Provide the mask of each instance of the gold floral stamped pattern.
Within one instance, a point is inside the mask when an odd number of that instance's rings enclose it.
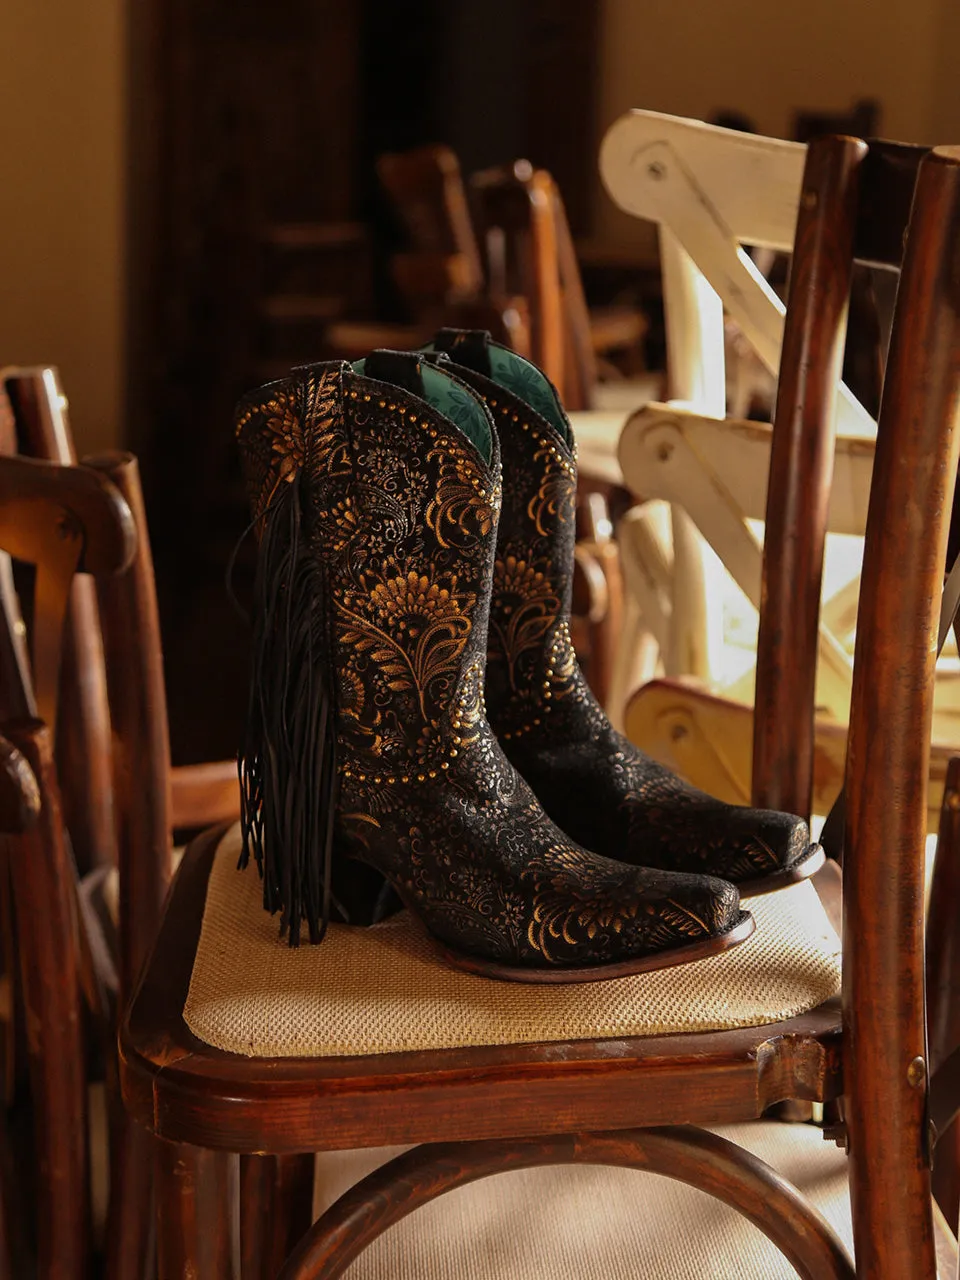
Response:
[[[516,690],[518,686],[518,665],[524,652],[540,653],[546,636],[555,622],[560,606],[560,601],[545,571],[547,563],[543,561],[534,564],[510,554],[495,561],[493,590],[494,606],[491,612],[490,631],[490,648],[506,663],[511,687]]]
[[[360,591],[346,590],[337,604],[339,639],[343,645],[369,657],[386,689],[394,693],[414,691],[422,718],[429,720],[427,698],[431,684],[441,676],[453,673],[469,638],[471,625],[468,615],[477,601],[474,593],[458,591],[456,575],[450,575],[445,586],[414,570],[372,584],[364,583]]]

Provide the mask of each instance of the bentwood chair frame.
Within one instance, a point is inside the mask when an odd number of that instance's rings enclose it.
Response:
[[[239,811],[234,762],[171,770],[154,579],[136,460],[115,453],[78,467],[55,368],[4,369],[0,379],[10,413],[0,413],[0,549],[36,567],[29,629],[25,629],[7,555],[0,556],[0,721],[33,768],[44,802],[39,824],[5,846],[13,896],[4,899],[6,937],[17,931],[17,956],[7,956],[32,1034],[27,1040],[38,1172],[39,1276],[66,1280],[86,1275],[89,1259],[89,1161],[86,1143],[87,1065],[93,1058],[105,1069],[110,1137],[110,1196],[104,1245],[108,1280],[123,1280],[149,1272],[153,1248],[152,1145],[142,1128],[128,1121],[119,1101],[116,1059],[116,1012],[124,1006],[155,930],[171,870],[172,827],[202,827]],[[96,926],[76,864],[118,874],[119,902],[115,955]],[[18,447],[46,457],[18,456]],[[4,1064],[13,1086],[10,1052]]]
[[[28,831],[4,839],[4,877],[9,876],[11,916],[17,942],[15,957],[17,1007],[22,1006],[31,1101],[31,1152],[36,1173],[37,1273],[41,1280],[78,1280],[87,1273],[89,1244],[89,1195],[87,1129],[87,1044],[83,1024],[88,1017],[109,1064],[113,1025],[101,971],[96,967],[84,926],[75,866],[62,815],[53,756],[53,732],[35,717],[41,708],[55,723],[61,643],[75,572],[113,575],[128,569],[136,550],[131,511],[114,484],[99,471],[16,457],[0,458],[0,549],[35,567],[30,662],[18,626],[2,627],[4,652],[2,689],[4,734],[32,768],[42,801],[38,820]],[[128,1137],[143,1150],[143,1140],[118,1110],[115,1115],[117,1141],[122,1149]],[[128,1190],[136,1196],[139,1184],[136,1175],[115,1187],[125,1218]],[[17,602],[4,581],[4,622],[17,621]]]
[[[319,1059],[248,1059],[215,1050],[193,1038],[182,1016],[218,831],[191,845],[173,886],[162,927],[121,1032],[123,1090],[129,1112],[157,1136],[160,1276],[232,1277],[231,1153],[242,1153],[241,1242],[253,1275],[265,1275],[262,1227],[272,1206],[273,1249],[296,1233],[281,1190],[304,1168],[287,1163],[309,1150],[425,1142],[357,1185],[310,1229],[280,1274],[287,1280],[337,1277],[370,1240],[425,1201],[479,1176],[534,1164],[600,1161],[656,1171],[690,1182],[737,1207],[772,1238],[805,1277],[851,1277],[855,1272],[835,1237],[793,1187],[742,1150],[692,1126],[755,1117],[780,1099],[843,1103],[838,1134],[848,1147],[858,1274],[888,1280],[935,1276],[937,1246],[930,1193],[930,1108],[945,1116],[954,1104],[941,1075],[929,1089],[924,1023],[922,846],[938,599],[958,450],[955,407],[960,390],[960,257],[960,150],[941,150],[921,165],[901,285],[879,431],[865,555],[847,775],[843,996],[789,1022],[723,1033]],[[812,687],[797,671],[798,652],[814,662],[823,512],[812,479],[828,472],[830,441],[818,407],[835,390],[839,355],[831,315],[845,308],[856,223],[858,180],[870,161],[865,143],[829,138],[811,145],[804,176],[787,341],[801,344],[807,379],[794,430],[784,433],[788,453],[811,420],[814,437],[797,479],[776,464],[772,475],[766,607],[781,618],[776,596],[794,593],[787,634],[762,628],[763,672],[799,682],[811,705],[792,705],[789,728],[764,728],[768,797],[775,801],[788,792],[786,758],[803,777],[812,734]],[[818,887],[836,911],[838,868],[828,863]],[[772,693],[758,703],[768,720],[783,714]],[[947,1237],[945,1266],[956,1266],[955,1241]]]

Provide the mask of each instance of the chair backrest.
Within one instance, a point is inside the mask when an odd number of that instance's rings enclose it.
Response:
[[[561,392],[566,407],[572,411],[588,407],[597,373],[588,312],[580,272],[562,198],[556,183],[547,171],[536,169],[527,160],[474,174],[470,182],[487,271],[488,289],[492,298],[524,298],[529,310],[531,334],[531,358],[542,367]]]
[[[671,399],[721,419],[725,410],[724,309],[735,320],[767,371],[777,376],[786,308],[743,245],[789,252],[793,244],[806,148],[799,143],[753,135],[655,112],[638,110],[627,113],[608,130],[601,149],[600,172],[611,198],[627,212],[656,223],[659,229]],[[861,432],[875,430],[871,418],[845,386],[839,389],[838,426]]]
[[[565,350],[565,403],[570,410],[589,408],[591,401],[591,394],[598,378],[598,372],[592,337],[590,318],[579,265],[562,195],[556,182],[551,179],[556,244],[561,291],[561,300]]]
[[[808,151],[798,215],[772,441],[766,513],[754,725],[753,792],[755,803],[809,814],[813,785],[815,690],[824,547],[833,470],[837,399],[854,262],[867,262],[899,269],[918,169],[926,149],[829,137],[814,141]]]
[[[823,549],[832,472],[835,425],[849,437],[872,438],[876,424],[839,381],[854,261],[893,270],[899,263],[916,172],[925,148],[872,143],[858,172],[862,193],[847,212],[835,207],[837,182],[816,190],[803,184],[804,147],[645,112],[633,112],[612,127],[604,143],[601,166],[608,189],[622,207],[660,223],[673,392],[720,423],[725,417],[721,311],[727,306],[770,369],[780,374],[767,504],[762,575],[759,549],[720,487],[705,478],[704,500],[729,535],[713,545],[738,550],[741,567],[734,575],[765,618],[758,647],[753,783],[754,802],[809,814],[813,787],[815,684],[818,655],[831,709],[842,716],[849,698],[849,660],[827,631],[818,638]],[[805,237],[798,241],[787,308],[774,294],[740,245],[749,243],[790,250],[798,226]],[[642,437],[648,449],[655,444],[650,408]],[[730,494],[743,499],[741,482]],[[843,239],[843,218],[851,222]]]
[[[810,143],[803,172],[774,427],[767,498],[754,737],[754,800],[808,813],[812,786],[814,690],[823,548],[831,481],[838,386],[854,261],[902,268],[876,442],[859,605],[846,767],[843,997],[845,1021],[844,1114],[849,1149],[858,1267],[864,1274],[935,1276],[936,1270],[930,1202],[930,1147],[924,1005],[924,849],[939,598],[960,442],[955,411],[960,391],[960,314],[957,303],[960,232],[960,150],[928,151],[826,136]],[[895,1207],[889,1196],[893,1169],[897,1188]]]
[[[562,319],[562,292],[558,255],[553,182],[545,172],[534,170],[528,161],[520,160],[513,165],[483,171],[472,176],[470,182],[480,239],[484,249],[488,294],[492,299],[524,298],[528,304],[531,336],[531,357],[562,392],[565,385],[565,350]]]
[[[4,663],[0,680],[5,736],[28,763],[37,787],[38,819],[18,834],[4,836],[4,859],[8,870],[16,938],[16,986],[29,1030],[26,1042],[39,1173],[36,1191],[40,1274],[80,1275],[85,1269],[88,1244],[88,1191],[87,1166],[85,1002],[105,1050],[113,1031],[101,974],[96,967],[80,904],[78,879],[63,816],[54,760],[52,727],[56,722],[62,640],[75,572],[121,574],[130,564],[135,551],[134,526],[128,506],[110,481],[96,471],[14,456],[0,457],[0,549],[36,570],[26,625],[20,617],[19,597],[6,593],[2,630],[5,652],[19,648],[17,663]],[[4,929],[12,927],[4,900]]]
[[[408,236],[409,249],[394,256],[393,271],[396,282],[415,314],[427,313],[453,302],[479,297],[483,286],[481,262],[458,159],[448,146],[430,145],[407,152],[383,154],[376,163],[377,173]]]
[[[778,375],[785,305],[744,246],[766,251],[788,251],[793,244],[805,151],[801,144],[754,135],[649,111],[631,111],[609,128],[601,148],[600,169],[608,193],[623,210],[658,224],[667,350],[668,393],[673,403],[721,421],[725,416],[727,397],[725,315],[734,322],[768,378]],[[674,503],[673,521],[677,543],[668,648],[664,656],[666,670],[712,683],[718,674],[720,603],[704,572],[702,547],[680,508]],[[845,431],[873,436],[876,423],[846,387],[839,387],[838,421]],[[753,559],[759,564],[758,547],[753,547]]]
[[[880,415],[861,586],[846,781],[847,809],[844,869],[844,1117],[848,1139],[858,1272],[867,1275],[936,1276],[930,1193],[929,1094],[923,972],[925,800],[939,608],[948,528],[960,446],[957,417],[960,382],[960,148],[942,148],[920,162],[907,237]],[[839,233],[868,258],[893,256],[894,244],[871,237],[870,222],[871,168],[883,168],[883,156],[848,138],[812,142],[803,189],[819,196],[837,188],[833,208],[845,211]],[[798,243],[815,232],[801,214]],[[857,182],[865,215],[858,219]],[[817,211],[812,198],[804,203],[810,215]]]
[[[57,723],[63,637],[76,574],[85,573],[97,580],[103,649],[106,655],[109,696],[111,813],[116,832],[121,898],[120,931],[121,993],[129,992],[150,939],[170,875],[171,839],[170,763],[159,627],[152,563],[136,460],[131,455],[111,454],[72,467],[19,456],[0,457],[0,550],[37,570],[31,602],[25,621],[19,617],[19,598],[8,596],[0,623],[0,646],[18,656],[17,664],[4,664],[0,687],[0,715],[6,719],[37,715],[48,727]]]
[[[62,783],[64,811],[78,865],[83,872],[98,864],[115,864],[117,860],[114,816],[109,713],[106,674],[95,585],[90,575],[77,575],[71,588],[64,634],[57,723],[51,727],[55,733],[58,770]],[[0,454],[23,454],[69,466],[77,461],[69,420],[67,403],[56,368],[49,366],[0,368],[0,423]],[[0,556],[0,601],[6,609],[12,600],[9,562]]]
[[[0,638],[9,648],[24,631],[23,662],[3,669],[3,715],[16,714],[2,730],[30,764],[40,789],[40,820],[23,835],[6,839],[17,937],[16,973],[31,1034],[28,1041],[36,1151],[40,1164],[36,1204],[44,1229],[40,1237],[41,1275],[54,1258],[65,1277],[86,1274],[88,1200],[86,1100],[88,1050],[82,1004],[89,1010],[110,1086],[116,1032],[115,1013],[125,1005],[155,931],[170,876],[172,858],[169,749],[155,590],[136,461],[129,455],[113,454],[71,467],[18,456],[0,457],[0,549],[36,569],[33,594],[14,598],[0,621]],[[119,894],[116,967],[98,939],[80,889],[53,753],[52,732],[42,720],[22,717],[35,709],[56,724],[61,642],[76,572],[95,576],[110,694],[112,815],[116,822]],[[126,1128],[114,1134],[112,1178],[127,1180],[110,1209],[114,1235],[107,1248],[129,1260],[141,1247],[144,1168],[125,1168],[131,1150]]]

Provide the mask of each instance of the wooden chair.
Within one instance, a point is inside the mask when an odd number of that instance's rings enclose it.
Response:
[[[360,358],[376,347],[405,349],[423,345],[442,324],[489,328],[499,340],[509,339],[525,351],[527,343],[521,318],[513,310],[493,306],[487,301],[479,251],[469,211],[459,161],[450,147],[430,144],[407,152],[383,154],[376,163],[377,174],[406,237],[407,247],[393,255],[390,266],[394,284],[410,316],[404,324],[339,319],[327,326],[323,340],[314,351],[314,357]]]
[[[394,279],[414,315],[444,308],[452,303],[478,298],[483,293],[483,276],[480,255],[471,219],[459,162],[455,153],[448,146],[430,145],[407,152],[383,154],[377,161],[377,173],[408,236],[410,248],[394,257],[393,265]]]
[[[74,572],[116,574],[129,567],[135,548],[131,511],[113,484],[99,472],[16,457],[0,458],[0,547],[19,561],[35,565],[29,670],[21,629],[4,629],[3,700],[5,735],[32,769],[42,800],[38,822],[22,833],[5,839],[5,868],[12,890],[12,917],[16,932],[17,992],[22,1003],[32,1107],[32,1145],[36,1160],[37,1273],[41,1277],[82,1277],[87,1271],[89,1245],[89,1203],[86,1077],[87,1047],[84,1042],[82,996],[106,1045],[110,1020],[105,993],[84,940],[78,883],[64,826],[55,775],[52,732],[34,717],[41,707],[55,725],[61,645]],[[9,620],[12,604],[8,595],[4,605]]]
[[[370,229],[362,223],[340,222],[266,222],[259,229],[257,253],[251,254],[245,268],[257,288],[250,291],[250,313],[244,322],[244,344],[238,352],[246,361],[254,360],[257,375],[264,381],[284,376],[291,366],[313,358],[328,332],[348,323],[350,317],[369,314],[372,304],[372,251]]]
[[[252,928],[277,964],[270,978],[319,962],[324,951],[281,953],[252,920],[231,915],[230,902],[243,893],[256,906],[256,886],[228,868],[232,846],[217,829],[190,846],[172,889],[161,930],[121,1033],[124,1096],[131,1113],[161,1140],[158,1170],[161,1279],[189,1274],[231,1276],[231,1153],[242,1152],[240,1223],[249,1275],[271,1274],[262,1246],[263,1224],[269,1221],[279,1253],[293,1221],[281,1205],[278,1158],[321,1149],[425,1142],[360,1182],[315,1223],[280,1273],[285,1280],[338,1276],[365,1246],[426,1201],[490,1173],[547,1164],[606,1163],[668,1173],[734,1205],[774,1240],[804,1277],[851,1277],[853,1270],[835,1236],[799,1193],[760,1161],[726,1140],[686,1126],[754,1119],[782,1098],[842,1104],[842,1118],[831,1130],[848,1148],[858,1275],[934,1277],[939,1243],[943,1276],[956,1266],[956,1242],[934,1213],[930,1196],[928,1102],[947,1114],[952,1104],[939,1078],[930,1093],[924,1042],[922,868],[932,657],[949,505],[960,443],[952,412],[960,385],[960,326],[954,304],[960,215],[960,151],[943,150],[923,161],[901,285],[877,448],[860,609],[847,774],[848,820],[844,869],[843,996],[781,1024],[640,1038],[589,1039],[330,1057],[260,1057],[210,1048],[192,1033],[183,1018],[201,926],[213,883],[228,885],[215,907],[236,1001],[260,964],[244,971],[244,948],[254,947]],[[805,291],[825,265],[842,260],[854,233],[855,192],[866,148],[850,139],[828,139],[810,148],[797,241],[805,249],[794,278]],[[802,791],[813,715],[811,684],[797,672],[815,665],[816,619],[805,608],[786,638],[764,627],[763,642],[781,677],[757,703],[768,724],[792,716],[795,765]],[[788,502],[797,482],[777,467],[769,517],[804,546],[813,589],[823,504]],[[829,312],[808,312],[810,414],[837,376]],[[786,793],[788,780],[774,740],[765,763],[768,792]],[[830,901],[839,873],[828,863],[819,888]],[[834,274],[830,298],[840,308],[845,281]],[[775,599],[776,562],[770,562],[766,600]],[[824,341],[816,341],[816,314],[824,317]],[[786,702],[788,677],[802,693]]]
[[[110,756],[110,724],[107,679],[95,585],[89,575],[79,575],[71,586],[59,688],[52,692],[58,718],[58,771],[64,782],[64,803],[73,847],[80,869],[118,863],[112,795],[112,764]],[[68,415],[68,402],[55,366],[40,366],[0,368],[0,454],[20,454],[69,466],[78,462]],[[234,760],[170,766],[171,823],[174,830],[191,832],[237,813],[237,784]]]
[[[646,325],[641,315],[628,309],[609,310],[597,316],[588,310],[573,242],[560,193],[550,174],[522,160],[509,167],[493,169],[472,176],[471,185],[487,267],[487,286],[492,309],[503,315],[514,313],[527,317],[521,333],[506,333],[506,341],[541,367],[560,392],[565,408],[575,411],[591,403],[598,378],[596,348],[640,342]],[[622,485],[609,485],[604,474],[595,472],[588,459],[581,459],[578,490],[578,533],[582,563],[600,571],[604,579],[602,609],[597,593],[582,615],[584,667],[593,690],[604,705],[608,702],[623,598],[619,554],[609,509],[621,506]],[[597,522],[604,528],[598,537]]]
[[[0,718],[34,769],[44,800],[42,820],[11,852],[13,926],[19,939],[16,959],[30,1035],[28,1041],[40,1169],[41,1276],[85,1275],[89,1242],[86,1098],[90,1063],[106,1079],[111,1136],[106,1275],[126,1278],[146,1273],[152,1246],[150,1200],[152,1165],[147,1136],[124,1118],[116,1089],[115,1022],[152,936],[170,873],[173,826],[195,829],[238,812],[239,796],[234,762],[170,769],[153,575],[136,462],[123,454],[92,460],[91,466],[62,466],[8,453],[16,445],[73,458],[63,399],[54,369],[5,370],[1,384],[16,412],[7,416],[0,468],[0,549],[37,567],[25,623],[10,572],[2,576],[0,631]],[[118,881],[117,946],[113,955],[90,913],[89,884],[101,885],[104,872]],[[72,814],[103,816],[104,844],[92,844],[91,879],[80,884],[73,859]],[[63,777],[76,807],[61,806],[58,776]],[[92,1057],[81,1024],[92,1017],[95,1036]],[[99,773],[77,752],[94,753]],[[76,1004],[78,974],[86,1012]],[[99,581],[99,602],[92,575],[119,575]],[[98,835],[96,821],[79,828]]]
[[[490,301],[504,314],[512,310],[525,317],[529,330],[529,346],[512,345],[540,365],[560,391],[565,406],[571,410],[585,409],[591,404],[598,381],[597,354],[639,344],[646,331],[645,318],[630,308],[609,308],[595,313],[588,310],[576,254],[561,194],[551,175],[520,159],[512,165],[473,174],[470,184],[486,266],[487,289]],[[528,342],[525,329],[521,341]]]

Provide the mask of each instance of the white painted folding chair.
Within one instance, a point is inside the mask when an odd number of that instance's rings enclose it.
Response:
[[[607,134],[601,154],[601,173],[613,199],[629,212],[657,223],[659,229],[671,404],[719,422],[725,417],[724,304],[774,374],[778,365],[783,305],[739,245],[747,228],[755,244],[788,249],[792,241],[805,148],[798,144],[760,138],[649,111],[634,111],[617,122]],[[620,721],[627,695],[653,673],[650,656],[657,654],[667,676],[690,676],[713,688],[721,687],[722,604],[715,584],[717,559],[697,530],[697,517],[686,498],[687,484],[660,493],[627,477],[627,483],[646,504],[630,512],[619,531],[626,594],[622,640],[614,665],[608,709]],[[609,415],[577,414],[573,419],[585,464],[591,471],[614,468],[614,436],[620,433]],[[653,422],[663,406],[650,405],[631,416],[630,425]],[[670,473],[688,470],[690,455],[680,452]],[[649,502],[661,496],[670,503],[669,514]],[[757,470],[765,477],[767,464],[760,458]],[[646,664],[638,664],[637,653],[646,654]],[[714,544],[723,563],[725,548]]]
[[[647,405],[630,416],[620,437],[619,456],[624,483],[644,504],[632,510],[619,531],[628,603],[610,701],[622,705],[647,632],[656,637],[666,675],[690,678],[724,700],[699,696],[689,688],[654,683],[632,700],[623,720],[630,737],[707,788],[739,802],[749,799],[753,667],[749,659],[734,673],[723,649],[724,574],[716,572],[719,561],[755,609],[760,600],[761,542],[772,434],[770,424],[725,419],[724,311],[734,319],[771,375],[778,372],[785,307],[742,246],[791,250],[806,148],[798,144],[748,135],[646,111],[635,111],[610,127],[601,151],[601,172],[612,197],[625,210],[659,224],[672,401]],[[827,554],[819,643],[816,799],[822,810],[839,786],[852,677],[852,640],[859,583],[859,539],[864,527],[877,425],[842,382],[837,391],[835,468],[828,527],[834,538]],[[955,658],[947,658],[939,671],[936,737],[948,743],[960,742],[960,701]],[[670,503],[673,547],[665,536],[661,502]],[[945,767],[947,754],[934,751],[934,779]],[[938,809],[940,789],[931,791],[931,815]]]
[[[652,403],[630,417],[620,455],[627,485],[644,499],[663,498],[672,503],[673,546],[671,590],[658,598],[670,609],[657,628],[668,637],[662,660],[668,675],[692,675],[714,689],[725,686],[721,658],[722,610],[717,574],[705,575],[702,563],[713,561],[689,526],[689,516],[754,606],[759,602],[760,545],[743,518],[762,518],[770,434],[741,427],[734,436],[716,428],[725,418],[724,312],[731,315],[772,377],[778,372],[785,306],[742,246],[746,244],[787,252],[792,247],[805,152],[800,144],[750,135],[650,112],[636,110],[610,128],[601,151],[601,172],[612,198],[627,211],[657,223],[659,229],[669,370],[670,408],[687,410],[682,417]],[[849,659],[831,637],[828,604],[823,627],[827,705],[844,720],[849,697]],[[875,437],[875,423],[845,386],[840,387],[837,420],[839,438],[859,441]],[[626,558],[662,564],[664,549],[652,550],[657,528],[642,512],[634,516],[624,538]],[[724,503],[715,463],[729,453],[737,462],[724,470],[729,501]],[[760,489],[759,510],[748,509]]]

